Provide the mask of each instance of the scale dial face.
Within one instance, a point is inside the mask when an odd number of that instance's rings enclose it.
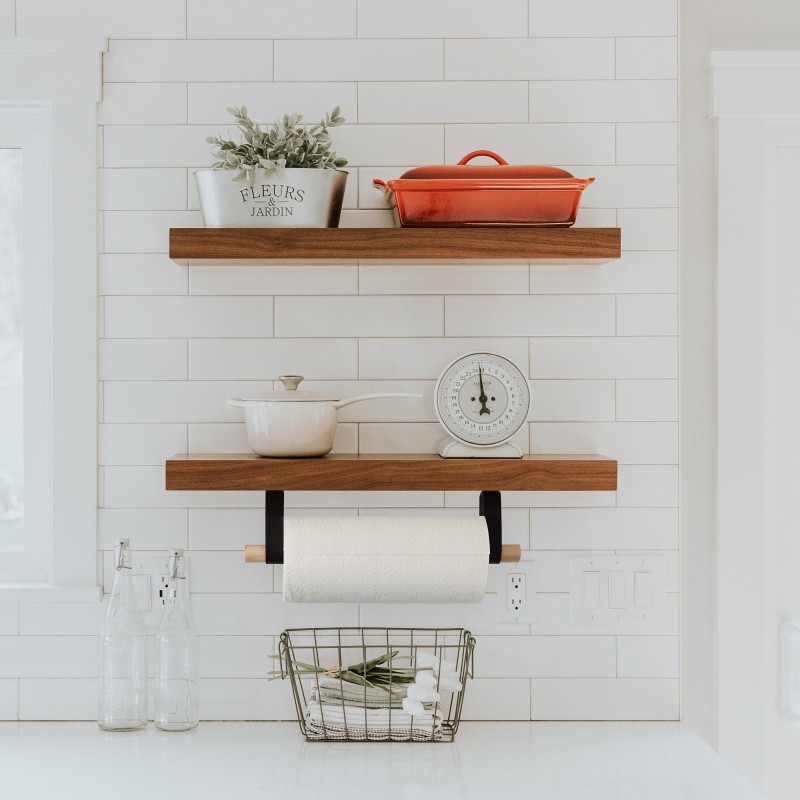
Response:
[[[447,367],[439,378],[436,388],[436,409],[438,418],[448,432],[460,441],[477,446],[491,446],[505,442],[521,428],[527,419],[530,402],[529,386],[523,374],[509,359],[491,353],[473,353],[458,358]]]

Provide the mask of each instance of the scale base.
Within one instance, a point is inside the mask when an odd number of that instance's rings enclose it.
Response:
[[[439,449],[439,455],[444,458],[522,458],[522,451],[514,444],[507,442],[492,446],[474,446],[454,440],[444,440]]]

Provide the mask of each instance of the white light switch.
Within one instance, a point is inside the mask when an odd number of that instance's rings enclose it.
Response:
[[[602,596],[601,583],[602,573],[598,571],[587,571],[583,573],[583,607],[586,609],[600,609]]]
[[[645,624],[662,625],[666,618],[666,598],[665,581],[666,565],[664,552],[651,552],[644,553],[590,554],[574,554],[570,556],[570,622],[577,624],[588,624],[620,629],[627,633],[636,626]]]
[[[634,603],[636,607],[653,607],[653,573],[646,571],[638,571],[634,573]]]
[[[609,583],[609,607],[616,609],[627,608],[630,604],[628,593],[628,576],[624,571],[614,570],[608,573]]]
[[[795,722],[800,721],[800,626],[792,622],[784,621],[781,625],[780,633],[781,663],[780,677],[781,683],[781,715],[785,720]]]

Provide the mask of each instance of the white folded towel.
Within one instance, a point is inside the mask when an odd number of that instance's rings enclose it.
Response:
[[[372,708],[388,708],[391,703],[391,708],[401,708],[403,699],[406,695],[406,687],[398,685],[392,687],[392,694],[382,688],[361,686],[329,677],[320,677],[318,682],[319,692],[317,692],[317,685],[315,681],[312,685],[311,696],[323,702],[330,702],[343,705]]]
[[[307,737],[313,739],[361,740],[396,740],[434,741],[442,738],[442,718],[441,713],[412,716],[401,710],[358,708],[339,705],[321,704],[316,699],[310,699],[306,709],[305,720]]]

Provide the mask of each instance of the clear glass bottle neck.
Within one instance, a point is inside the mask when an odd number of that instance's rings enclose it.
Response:
[[[186,582],[185,578],[177,578],[173,577],[170,579],[171,589],[167,603],[179,607],[184,607],[188,602]]]
[[[189,602],[186,575],[187,577],[187,568],[186,559],[182,551],[176,550],[171,553],[168,563],[168,577],[170,588],[167,605],[183,609],[187,607]]]
[[[117,570],[114,575],[114,579],[111,594],[126,594],[133,591],[132,570],[125,568]]]
[[[111,593],[112,595],[129,594],[133,594],[132,566],[129,546],[125,543],[118,543],[115,549],[115,570]]]

